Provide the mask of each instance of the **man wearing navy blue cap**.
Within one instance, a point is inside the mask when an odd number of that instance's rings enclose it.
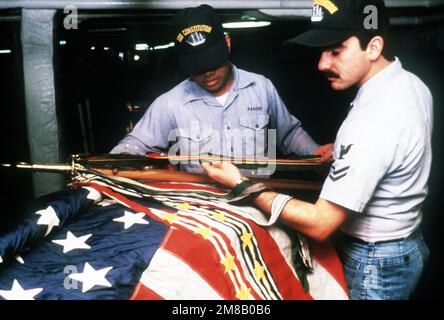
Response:
[[[433,103],[430,91],[418,77],[403,69],[399,59],[391,56],[386,37],[389,25],[388,12],[382,0],[314,0],[311,27],[309,31],[288,41],[290,42],[320,48],[322,53],[317,68],[325,73],[333,90],[342,90],[355,86],[360,88],[348,114],[337,133],[333,155],[334,161],[316,204],[308,203],[268,191],[262,193],[254,199],[256,205],[275,219],[280,214],[281,220],[301,232],[317,240],[325,239],[340,227],[345,238],[339,250],[351,299],[408,299],[415,288],[429,254],[420,229],[422,218],[421,208],[428,191],[428,181],[431,164],[431,140],[433,117]],[[203,165],[212,178],[232,188],[245,183],[237,169],[228,163]]]
[[[331,147],[327,146],[320,147],[303,129],[300,121],[290,114],[270,80],[262,76],[236,68],[229,60],[230,42],[229,36],[224,34],[221,22],[211,6],[204,5],[193,8],[187,8],[177,13],[173,18],[170,25],[171,32],[179,58],[180,70],[190,77],[155,100],[135,127],[111,152],[118,153],[144,154],[148,152],[169,152],[187,154],[209,153],[241,158],[251,158],[274,157],[269,147],[274,144],[285,154],[308,155],[317,154],[322,156],[322,161],[331,158]],[[182,169],[197,172],[203,171],[199,163],[182,163]],[[268,135],[268,129],[274,129],[276,134],[272,141]],[[244,172],[249,175],[254,173]]]

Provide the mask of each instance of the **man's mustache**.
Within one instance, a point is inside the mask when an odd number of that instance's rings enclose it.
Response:
[[[336,73],[331,71],[326,71],[325,74],[327,78],[338,78],[340,77],[339,74]]]

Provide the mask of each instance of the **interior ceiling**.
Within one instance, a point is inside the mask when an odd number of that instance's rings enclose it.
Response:
[[[82,22],[95,23],[106,23],[106,21],[114,21],[128,26],[146,24],[168,20],[177,10],[108,10],[105,12],[102,10],[81,10],[79,13],[79,18]],[[217,9],[218,13],[224,22],[254,19],[275,21],[280,20],[308,20],[311,15],[311,9]],[[432,7],[411,7],[409,6],[389,8],[392,19],[410,17],[410,18],[427,16],[434,17],[442,17],[444,14],[444,3],[442,6]]]
[[[115,34],[117,36],[145,33],[151,28],[155,28],[159,38],[166,38],[163,34],[167,34],[168,22],[177,9],[172,8],[181,4],[182,8],[187,5],[192,6],[197,5],[201,1],[183,1],[167,0],[157,1],[123,0],[117,1],[109,0],[105,1],[73,0],[67,1],[61,0],[55,1],[33,0],[26,1],[0,0],[0,21],[20,21],[21,9],[10,6],[19,5],[26,7],[38,8],[39,6],[48,7],[52,4],[54,8],[58,8],[62,5],[69,2],[75,4],[81,2],[84,9],[78,9],[80,33],[86,32],[98,38]],[[205,1],[216,7],[219,14],[224,22],[238,21],[252,19],[274,21],[274,25],[279,22],[291,23],[296,26],[304,26],[309,23],[311,1],[274,1],[262,0],[252,1],[244,0],[228,1],[221,0],[217,1]],[[439,24],[441,30],[444,22],[444,0],[385,0],[391,14],[391,23],[395,26],[408,26],[431,25]],[[144,9],[136,8],[142,4],[151,4],[154,8],[157,3],[160,9]],[[233,2],[244,3],[246,8],[234,8]],[[64,17],[63,10],[57,10],[61,24]],[[124,3],[126,9],[112,9]],[[64,32],[70,31],[61,29],[61,37]],[[257,4],[257,9],[253,8],[253,3]],[[152,38],[156,38],[156,34],[151,34]],[[105,3],[110,9],[105,10]],[[264,9],[268,5],[272,9]],[[171,8],[166,8],[168,3]],[[279,4],[284,8],[279,8]]]
[[[29,9],[58,9],[61,13],[68,5],[77,8],[80,21],[92,20],[99,24],[108,24],[114,19],[115,23],[131,26],[136,24],[141,25],[168,19],[177,9],[200,4],[203,1],[185,0],[109,0],[103,1],[85,0],[0,0],[0,21],[7,21],[19,18],[22,8]],[[258,0],[254,1],[246,0],[208,0],[203,2],[213,5],[223,17],[225,21],[232,20],[239,20],[243,15],[251,18],[271,20],[308,20],[311,14],[311,0]],[[444,0],[384,0],[390,10],[393,24],[421,24],[429,22],[444,21]]]
[[[108,0],[104,1],[88,0],[0,0],[0,8],[11,8],[48,9],[60,9],[64,8],[68,5],[74,6],[80,9],[179,9],[188,6],[194,6],[202,2],[193,0]],[[204,1],[216,8],[221,9],[235,8],[240,9],[280,9],[296,9],[311,8],[311,0],[258,0],[254,1],[250,0],[208,0]],[[444,4],[444,0],[385,0],[388,7],[436,7]]]

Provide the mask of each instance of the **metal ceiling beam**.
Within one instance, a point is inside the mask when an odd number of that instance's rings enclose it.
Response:
[[[67,6],[74,6],[80,9],[180,9],[186,7],[199,5],[203,1],[185,0],[107,0],[102,1],[94,0],[0,0],[0,9],[11,8],[44,9],[63,9]],[[307,9],[311,8],[312,0],[216,0],[207,0],[206,3],[218,9]],[[444,5],[444,0],[385,0],[387,7],[434,7]]]
[[[408,17],[403,16],[401,17],[394,17],[390,19],[391,26],[392,25],[397,25],[401,26],[408,25],[422,25],[435,22],[444,21],[444,14],[437,14],[435,15],[431,15],[427,16],[421,15],[422,16]]]
[[[2,0],[0,3],[0,8],[18,8],[41,9],[62,9],[69,5],[77,7],[79,9],[180,9],[187,7],[196,6],[202,4],[202,1],[170,0],[159,0],[155,1],[145,0],[107,0],[103,1],[83,0],[14,0],[6,1]],[[311,8],[312,1],[308,0],[289,0],[285,1],[281,0],[257,0],[253,1],[249,0],[209,0],[204,2],[218,9],[236,9],[283,8]]]
[[[435,7],[439,6],[444,5],[444,0],[384,0],[385,4],[389,7],[397,8],[420,7],[430,8],[431,7]]]

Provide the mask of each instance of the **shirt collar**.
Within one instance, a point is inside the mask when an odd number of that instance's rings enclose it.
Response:
[[[232,90],[237,91],[245,88],[249,86],[255,82],[254,79],[252,79],[248,77],[242,76],[241,78],[239,70],[234,64],[232,64],[232,68],[234,76]]]
[[[402,69],[402,64],[396,56],[395,61],[391,63],[386,67],[380,71],[365,83],[360,88],[354,100],[351,104],[353,106],[360,105],[364,105],[368,103],[371,99],[377,96],[379,92],[383,89],[392,81],[393,81],[395,76],[399,74]]]
[[[185,104],[192,101],[197,100],[205,100],[209,102],[209,98],[213,98],[211,94],[210,94],[196,83],[189,78],[188,81],[190,85],[188,87],[187,93],[184,100]],[[231,64],[233,75],[233,83],[230,90],[235,92],[245,88],[249,86],[255,82],[254,80],[241,76],[238,68],[233,64]]]

